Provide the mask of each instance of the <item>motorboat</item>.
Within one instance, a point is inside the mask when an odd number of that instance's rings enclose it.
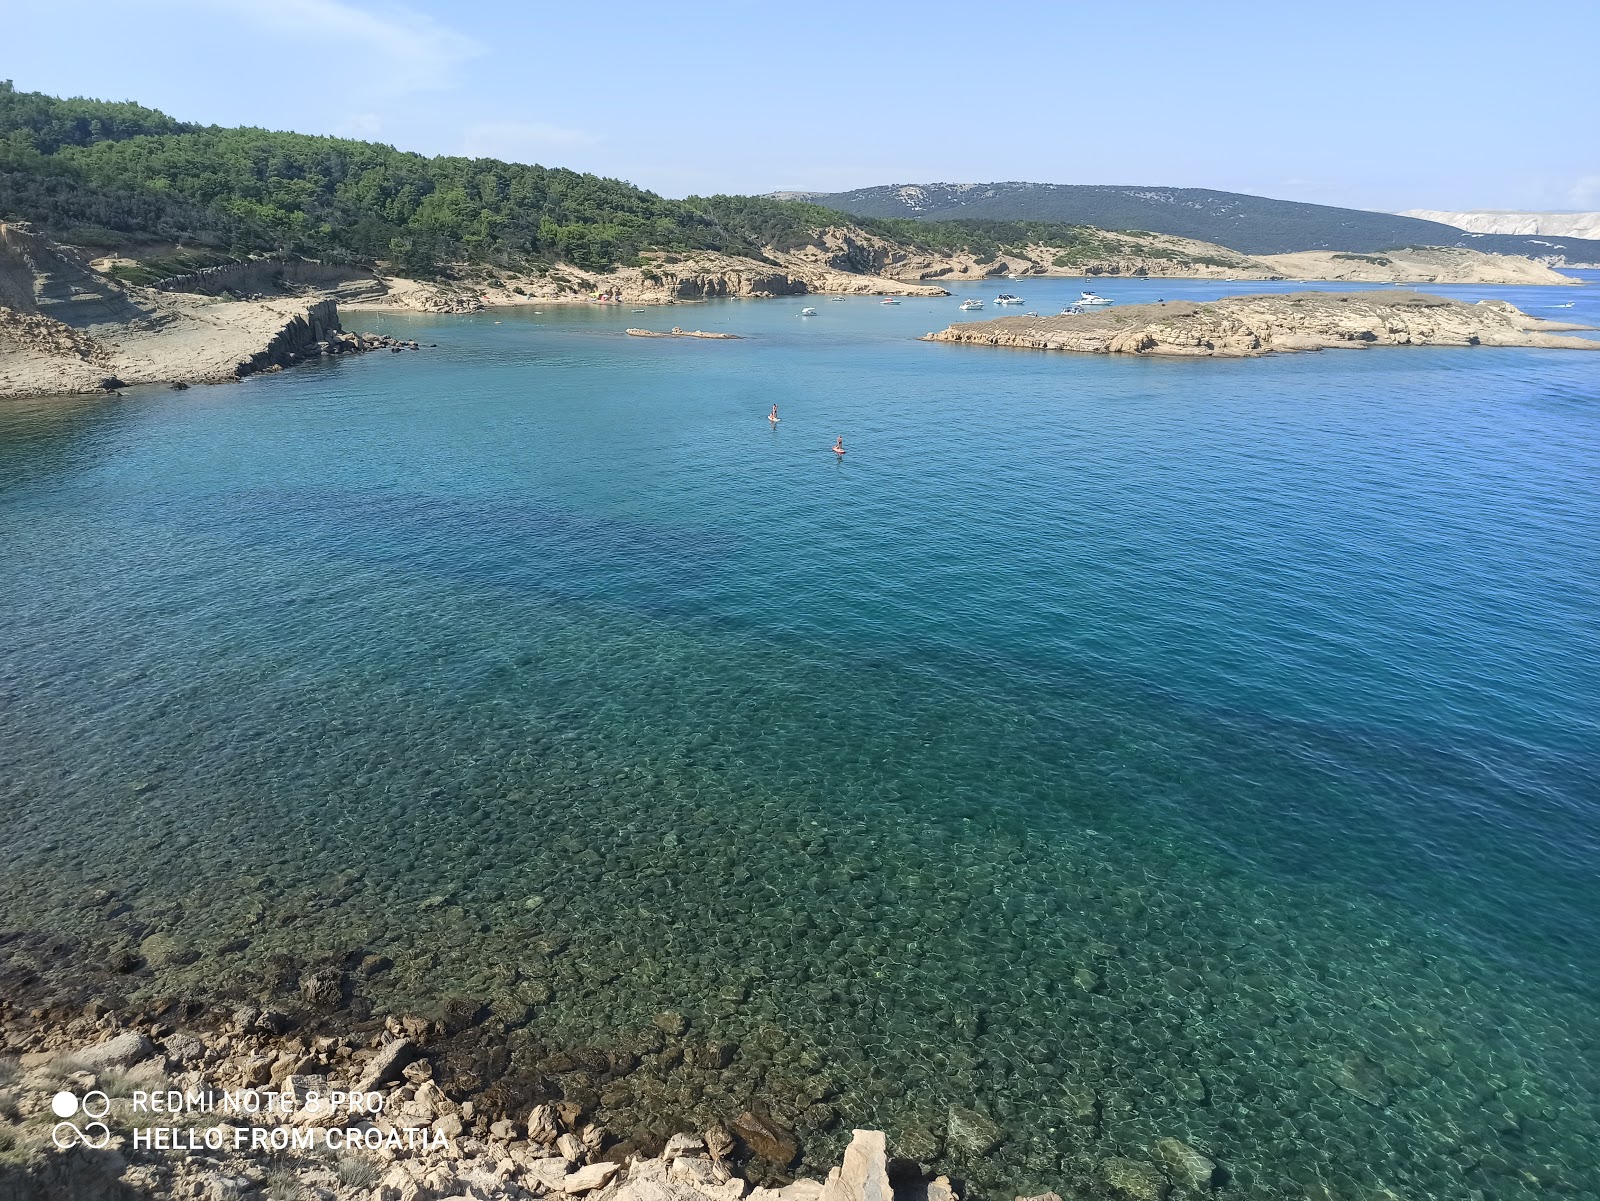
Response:
[[[817,316],[817,310],[813,307],[806,307],[801,310],[799,315],[803,317]]]
[[[1102,307],[1114,304],[1113,300],[1102,297],[1091,291],[1083,291],[1075,305],[1081,307]]]
[[[1019,305],[1025,302],[1023,298],[1010,294],[1001,293],[996,299],[996,304],[1001,306],[1010,305]]]
[[[842,296],[836,296],[829,297],[831,302],[844,302],[846,298]]]
[[[958,307],[961,311],[981,310],[984,308],[984,304],[981,300],[975,299],[969,299],[962,302]]]
[[[895,298],[889,297],[884,299],[880,302],[884,305],[899,305],[900,301]]]

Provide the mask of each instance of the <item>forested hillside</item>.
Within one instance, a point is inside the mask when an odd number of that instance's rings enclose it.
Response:
[[[1204,189],[1006,182],[982,184],[885,185],[832,194],[796,194],[860,218],[909,218],[931,221],[967,220],[1064,222],[1113,229],[1145,230],[1211,242],[1248,254],[1272,254],[1316,250],[1368,253],[1408,246],[1457,246],[1486,252],[1541,257],[1563,255],[1573,262],[1600,262],[1600,242],[1578,238],[1472,234],[1444,224],[1394,214],[1296,202]]]
[[[503,265],[563,261],[591,270],[636,263],[641,250],[715,250],[757,258],[817,242],[821,230],[847,222],[838,211],[813,204],[756,197],[720,196],[670,200],[620,181],[557,168],[449,156],[429,158],[376,143],[248,128],[230,129],[182,122],[137,104],[54,98],[0,83],[0,218],[28,219],[61,240],[83,246],[139,250],[139,244],[180,244],[216,260],[275,250],[361,263],[385,260],[399,273],[426,276],[453,262],[474,261]],[[1098,231],[1048,222],[931,223],[902,219],[847,221],[861,235],[921,250],[989,256],[1034,242],[1094,252]],[[860,262],[840,265],[868,270],[865,251]]]

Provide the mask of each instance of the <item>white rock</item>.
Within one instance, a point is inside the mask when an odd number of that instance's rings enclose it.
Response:
[[[822,1193],[822,1201],[893,1201],[893,1195],[887,1172],[886,1137],[883,1132],[856,1129],[845,1153],[842,1165],[830,1171]]]
[[[72,1058],[76,1065],[87,1071],[98,1074],[113,1069],[126,1068],[146,1058],[154,1052],[150,1041],[144,1034],[137,1031],[126,1031],[103,1042],[75,1053]]]
[[[562,1190],[570,1194],[585,1193],[604,1186],[619,1169],[619,1165],[611,1162],[601,1162],[583,1167],[565,1177],[560,1186]]]
[[[363,1071],[357,1086],[359,1091],[370,1092],[399,1078],[404,1068],[416,1057],[417,1049],[408,1039],[398,1039],[381,1046]]]

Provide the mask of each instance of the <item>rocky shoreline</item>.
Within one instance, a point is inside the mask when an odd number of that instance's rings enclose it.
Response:
[[[1055,316],[1004,317],[982,322],[958,323],[923,338],[927,341],[1086,353],[1202,357],[1254,357],[1271,353],[1328,349],[1362,349],[1375,346],[1492,346],[1600,350],[1600,340],[1559,336],[1562,331],[1586,330],[1593,327],[1536,319],[1502,300],[1470,304],[1410,291],[1345,293],[1305,292],[1230,297],[1206,304],[1182,301],[1128,306]]]
[[[229,382],[314,359],[386,349],[398,353],[419,345],[383,335],[345,332],[335,297],[316,294],[248,300],[125,285],[95,268],[76,253],[39,236],[23,224],[0,225],[0,396],[63,395],[103,392],[141,384],[186,385]]]
[[[916,1147],[890,1147],[883,1132],[858,1129],[826,1181],[789,1176],[800,1150],[794,1134],[757,1105],[698,1130],[647,1133],[609,1130],[583,1099],[490,1087],[464,1090],[452,1068],[457,1036],[484,1016],[460,1009],[441,1019],[390,1016],[364,1030],[339,1033],[280,1011],[244,1005],[215,1026],[182,1005],[157,1013],[118,1014],[92,1002],[79,1012],[0,1009],[0,1195],[11,1201],[55,1199],[304,1198],[320,1201],[522,1201],[542,1197],[630,1201],[960,1201],[967,1188],[919,1161]],[[1227,1183],[1227,1171],[1201,1150],[1171,1136],[1155,1142],[1147,1159],[1106,1158],[1067,1195],[1122,1201],[1158,1201],[1206,1196]],[[999,1144],[1006,1134],[984,1114],[952,1107],[946,1137],[978,1154]],[[306,995],[338,987],[330,975],[302,985]],[[664,1013],[656,1024],[673,1028],[683,1019]],[[1061,1201],[1056,1192],[1025,1201]]]

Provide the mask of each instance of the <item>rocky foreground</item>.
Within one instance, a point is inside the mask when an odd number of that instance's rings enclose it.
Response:
[[[1006,317],[980,322],[955,324],[924,339],[932,341],[1089,353],[1224,357],[1252,357],[1277,352],[1397,346],[1497,346],[1600,350],[1600,340],[1559,336],[1559,332],[1592,328],[1534,318],[1502,300],[1471,304],[1410,291],[1346,293],[1304,292],[1233,297],[1208,303],[1164,302],[1053,316]]]
[[[247,1008],[223,1031],[199,1033],[165,1024],[117,1029],[114,1019],[86,1014],[70,1028],[32,1034],[20,1056],[0,1058],[0,1195],[5,1201],[268,1198],[272,1201],[523,1201],[542,1197],[607,1201],[959,1201],[962,1186],[890,1151],[884,1133],[857,1129],[841,1163],[822,1181],[802,1178],[751,1188],[742,1166],[760,1164],[766,1179],[798,1154],[790,1136],[763,1113],[745,1112],[703,1131],[678,1133],[649,1149],[622,1140],[589,1118],[582,1103],[557,1100],[510,1113],[448,1093],[437,1080],[429,1057],[430,1023],[391,1017],[378,1037],[293,1037],[287,1016]],[[1227,1172],[1203,1152],[1175,1138],[1162,1138],[1147,1158],[1102,1160],[1092,1196],[1115,1201],[1158,1201],[1206,1195],[1226,1184]],[[948,1137],[973,1145],[1002,1136],[982,1114],[953,1108]],[[100,1039],[84,1043],[81,1032],[99,1022]],[[1051,1192],[1025,1201],[1062,1201]]]

